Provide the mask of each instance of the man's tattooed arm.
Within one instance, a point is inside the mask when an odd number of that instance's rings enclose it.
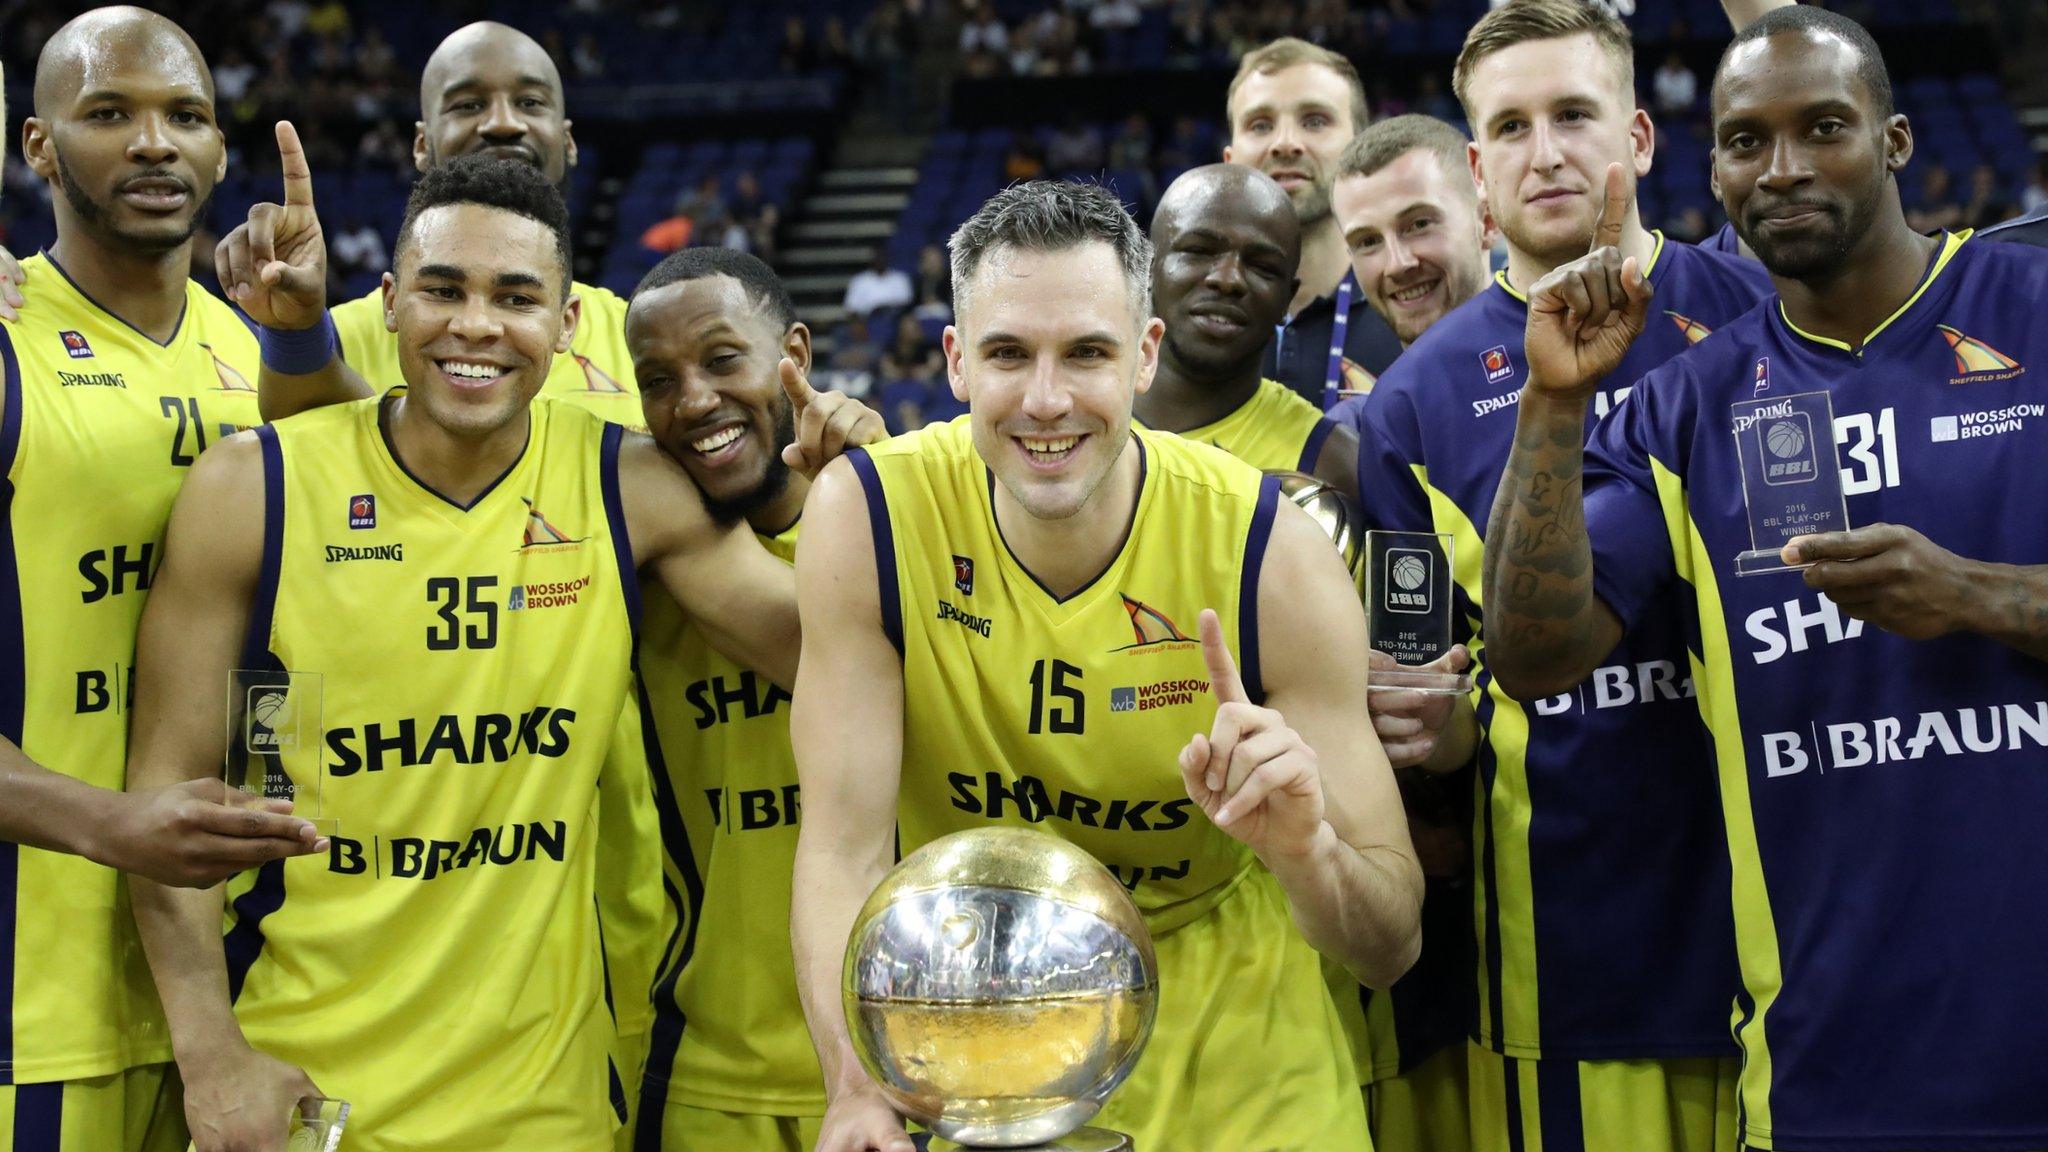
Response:
[[[1618,618],[1594,596],[1591,548],[1584,521],[1583,472],[1586,402],[1581,396],[1555,396],[1527,389],[1520,404],[1514,444],[1495,497],[1487,529],[1484,574],[1487,657],[1495,679],[1510,696],[1526,700],[1559,694],[1586,678],[1623,635]]]

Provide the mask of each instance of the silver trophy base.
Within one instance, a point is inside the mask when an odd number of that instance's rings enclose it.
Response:
[[[1083,1127],[1050,1142],[1000,1150],[1000,1152],[1134,1152],[1135,1146],[1130,1136],[1098,1128]],[[978,1152],[968,1147],[934,1137],[930,1146],[930,1152]]]

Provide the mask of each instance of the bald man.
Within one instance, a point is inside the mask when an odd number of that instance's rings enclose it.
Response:
[[[185,1147],[171,1045],[115,864],[173,882],[206,886],[248,864],[315,849],[310,825],[275,812],[238,812],[214,801],[223,789],[213,780],[116,800],[123,785],[137,624],[154,572],[171,506],[189,466],[210,444],[256,422],[257,343],[231,310],[189,282],[191,239],[226,164],[208,66],[188,36],[168,20],[137,8],[102,8],[77,17],[46,42],[36,67],[34,112],[24,125],[23,158],[52,188],[57,238],[46,254],[29,258],[19,317],[0,324],[0,450],[10,486],[0,547],[0,805],[9,812],[0,840],[0,1152],[152,1152]],[[65,797],[141,820],[67,822],[46,802]],[[269,823],[268,841],[243,842],[199,832],[210,821],[226,832],[246,818]],[[198,862],[164,839],[220,853]],[[21,832],[11,825],[39,810],[52,816]],[[47,803],[16,807],[21,786]]]
[[[1296,290],[1301,228],[1288,194],[1266,174],[1244,165],[1214,164],[1190,170],[1168,186],[1155,212],[1150,235],[1156,252],[1151,271],[1155,306],[1166,326],[1152,388],[1137,395],[1133,415],[1144,426],[1212,444],[1263,470],[1291,470],[1312,473],[1356,499],[1356,439],[1283,383],[1262,377],[1261,362]]]
[[[560,187],[578,158],[557,67],[533,38],[501,23],[483,20],[454,31],[436,48],[421,73],[421,110],[414,143],[415,164],[423,174],[456,157],[482,153],[528,163]],[[670,904],[662,883],[663,849],[638,702],[629,699],[600,782],[601,827],[598,855],[598,895],[611,1009],[616,1022],[629,1113],[637,1108],[640,1073],[653,1020],[652,993],[663,949],[684,911]],[[319,406],[355,400],[400,383],[395,317],[382,287],[324,313],[320,286],[296,309],[330,330],[349,371],[287,378],[273,372],[261,396],[264,418],[274,420]],[[577,282],[569,289],[581,302],[581,316],[567,354],[556,356],[541,392],[637,430],[646,431],[624,329],[627,301],[606,289]],[[291,291],[281,272],[270,275],[263,258],[298,242],[324,243],[312,213],[287,214],[278,205],[256,205],[247,221],[222,240],[215,258],[222,285],[252,316],[273,317],[271,295]],[[286,219],[306,222],[304,236],[282,232]]]

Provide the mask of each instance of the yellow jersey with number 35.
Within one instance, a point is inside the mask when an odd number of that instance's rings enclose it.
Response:
[[[541,393],[586,409],[607,420],[641,431],[646,431],[630,353],[625,344],[624,324],[628,301],[610,290],[577,282],[570,288],[582,301],[581,317],[569,353],[555,356]],[[343,360],[376,390],[403,383],[395,335],[385,327],[381,286],[363,297],[337,305],[331,309]]]
[[[228,306],[189,283],[176,333],[163,345],[99,307],[48,257],[27,258],[21,319],[0,324],[6,402],[0,444],[7,480],[0,562],[0,732],[39,764],[102,788],[123,787],[136,628],[162,551],[168,514],[188,468],[207,446],[258,422],[256,339]],[[133,923],[125,880],[87,859],[0,841],[0,1085],[96,1077],[171,1058],[167,1032]]]
[[[526,450],[500,481],[464,507],[423,486],[399,461],[386,435],[391,395],[314,411],[260,429],[266,505],[264,564],[243,665],[321,676],[323,746],[285,761],[302,793],[318,774],[317,808],[340,823],[329,854],[268,865],[231,900],[225,939],[237,1016],[254,1046],[304,1068],[326,1093],[352,1102],[348,1145],[357,1152],[509,1146],[599,1152],[625,1115],[623,1074],[614,1060],[593,891],[598,777],[628,693],[638,594],[617,482],[621,428],[543,396],[532,403]]]
[[[904,853],[951,832],[996,824],[1032,826],[1089,850],[1130,889],[1155,938],[1162,987],[1158,1024],[1136,1072],[1102,1112],[1101,1124],[1129,1132],[1141,1148],[1315,1149],[1360,1146],[1365,1118],[1343,1033],[1314,952],[1293,924],[1278,885],[1245,846],[1214,826],[1184,788],[1177,756],[1192,734],[1210,730],[1217,708],[1196,628],[1201,609],[1215,609],[1252,700],[1263,698],[1257,612],[1259,574],[1278,504],[1278,483],[1214,447],[1138,428],[1126,449],[1139,457],[1139,493],[1122,550],[1092,582],[1066,597],[1053,596],[1011,553],[994,516],[994,479],[973,445],[968,416],[848,454],[866,492],[874,536],[884,629],[901,654],[905,707],[898,829]],[[1243,1092],[1247,1067],[1288,1092]]]

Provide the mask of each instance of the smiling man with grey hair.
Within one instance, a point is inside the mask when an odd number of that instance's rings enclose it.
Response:
[[[1256,470],[1210,446],[1132,426],[1132,403],[1156,373],[1163,323],[1149,313],[1150,245],[1110,192],[1095,186],[1033,182],[1000,192],[953,237],[957,322],[943,337],[951,385],[970,413],[834,462],[811,489],[797,568],[805,638],[791,728],[806,805],[796,861],[793,927],[799,982],[831,1097],[818,1152],[910,1152],[900,1119],[857,1062],[840,1005],[841,961],[858,908],[901,853],[961,829],[1027,825],[1074,842],[1108,865],[1131,891],[1156,941],[1161,1005],[1149,1048],[1100,1118],[1144,1148],[1363,1148],[1366,1128],[1344,1034],[1321,971],[1326,956],[1376,988],[1393,982],[1417,954],[1421,881],[1390,769],[1361,707],[1367,676],[1363,613],[1346,570],[1320,529]],[[994,1053],[1018,1079],[1037,1065],[1028,1052]],[[1287,1091],[1245,1091],[1245,1069]]]

